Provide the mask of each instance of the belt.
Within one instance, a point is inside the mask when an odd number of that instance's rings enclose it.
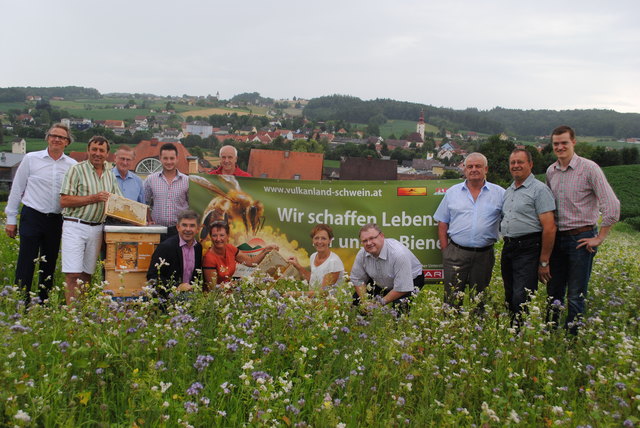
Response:
[[[490,245],[485,247],[480,247],[476,248],[472,247],[468,247],[462,246],[456,243],[452,240],[450,240],[450,243],[459,248],[467,251],[476,252],[483,252],[489,250],[493,248],[493,244]]]
[[[510,237],[504,236],[503,238],[505,243],[511,243],[524,241],[534,239],[540,239],[542,236],[542,232],[536,232],[534,233],[528,234],[516,237]]]
[[[577,235],[584,232],[592,231],[595,227],[594,225],[588,225],[590,226],[585,226],[573,229],[563,231],[559,231],[558,230],[557,235],[562,236],[570,236]]]
[[[23,208],[30,210],[34,213],[44,216],[49,217],[58,217],[62,215],[59,213],[44,213],[40,211],[26,205],[23,205]]]
[[[76,218],[68,217],[64,217],[64,221],[67,221],[74,222],[91,226],[97,226],[102,225],[105,223],[99,222],[92,222],[86,221]]]

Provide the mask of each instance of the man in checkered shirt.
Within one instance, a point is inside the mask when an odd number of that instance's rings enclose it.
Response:
[[[557,234],[550,262],[551,280],[546,284],[551,306],[547,316],[557,324],[559,319],[559,307],[564,303],[565,293],[568,301],[568,310],[565,325],[573,335],[577,332],[580,317],[584,311],[586,295],[594,257],[598,247],[605,239],[612,225],[618,221],[620,213],[620,203],[598,165],[592,161],[581,157],[575,154],[576,139],[574,130],[567,126],[560,126],[552,131],[551,144],[558,161],[549,166],[546,172],[546,181],[556,200]],[[601,214],[603,219],[598,230],[597,224]]]

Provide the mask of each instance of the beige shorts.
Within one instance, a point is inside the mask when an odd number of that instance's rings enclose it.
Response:
[[[63,221],[63,227],[61,244],[62,258],[62,273],[82,273],[93,274],[95,271],[100,249],[102,244],[103,225],[89,225],[68,221]]]

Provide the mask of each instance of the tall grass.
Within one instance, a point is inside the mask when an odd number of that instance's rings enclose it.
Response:
[[[487,316],[478,319],[466,305],[458,315],[443,308],[441,285],[428,285],[417,297],[409,315],[397,318],[390,307],[361,314],[350,306],[352,290],[347,285],[325,300],[283,298],[282,291],[304,286],[293,281],[251,278],[224,292],[198,293],[162,311],[153,301],[121,305],[102,295],[96,283],[86,299],[70,307],[63,305],[59,289],[47,305],[24,308],[10,283],[16,246],[2,238],[0,276],[6,284],[0,293],[0,362],[0,419],[4,425],[33,426],[424,426],[579,426],[638,426],[640,409],[639,341],[640,285],[638,235],[614,232],[598,254],[591,281],[587,315],[578,337],[568,337],[563,330],[553,330],[544,323],[545,291],[535,295],[523,327],[518,333],[509,328],[509,318],[502,304],[502,283],[496,270],[489,291]]]

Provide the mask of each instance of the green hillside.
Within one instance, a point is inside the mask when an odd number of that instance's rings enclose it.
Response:
[[[640,186],[637,184],[640,183],[640,165],[624,165],[622,166],[614,166],[602,168],[605,174],[621,203],[621,219],[640,216]]]

